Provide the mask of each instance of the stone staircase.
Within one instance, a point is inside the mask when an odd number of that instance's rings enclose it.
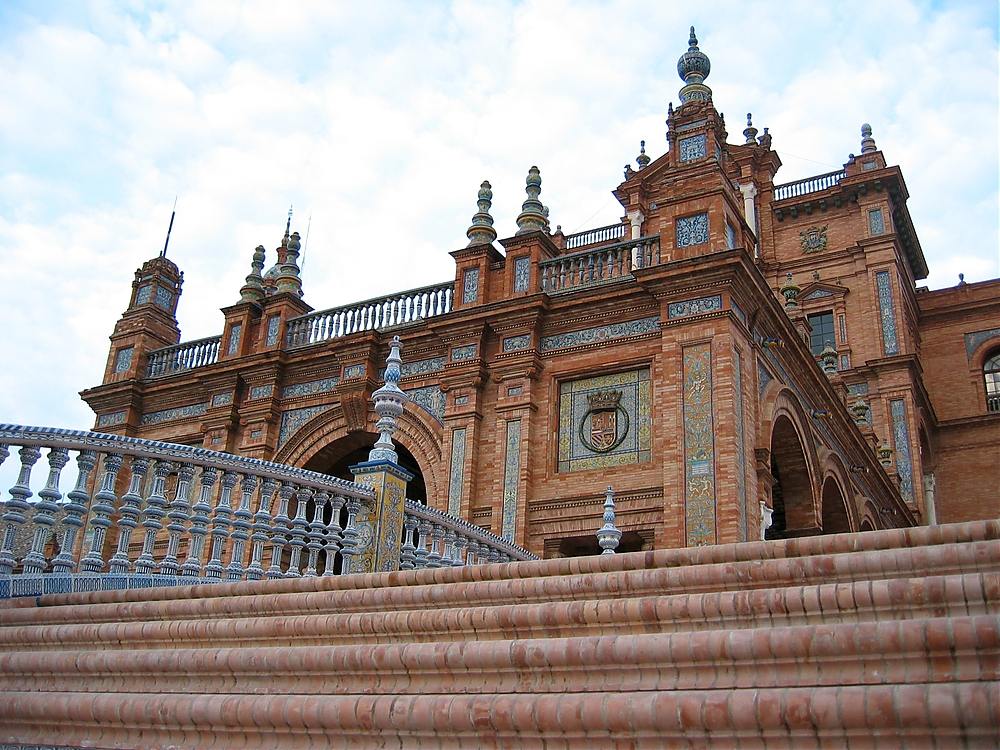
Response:
[[[0,747],[189,748],[389,747],[393,748],[934,747],[997,747],[1000,732],[1000,520],[963,524],[606,556],[358,575],[51,596],[6,602],[0,612]]]

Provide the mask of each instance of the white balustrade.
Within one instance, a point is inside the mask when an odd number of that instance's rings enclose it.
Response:
[[[546,260],[539,264],[540,290],[550,293],[590,286],[631,278],[633,269],[660,264],[659,237],[651,236],[577,252]]]

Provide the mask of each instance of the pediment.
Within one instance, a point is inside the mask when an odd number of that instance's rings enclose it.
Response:
[[[800,294],[796,297],[800,301],[810,301],[820,299],[826,299],[844,297],[849,293],[849,289],[839,285],[823,282],[812,282],[801,289]]]

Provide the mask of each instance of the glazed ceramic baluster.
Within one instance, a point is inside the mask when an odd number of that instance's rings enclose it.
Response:
[[[361,508],[361,504],[359,499],[354,497],[349,497],[346,504],[348,514],[347,521],[343,533],[343,547],[341,553],[343,562],[342,571],[345,575],[353,571],[351,569],[354,557],[360,552],[357,548],[358,536],[358,532],[356,526],[356,518]]]
[[[417,528],[418,522],[414,516],[410,515],[404,515],[404,539],[401,547],[400,564],[400,570],[407,570],[415,568],[415,555],[414,534]]]
[[[34,528],[30,550],[22,562],[23,573],[41,573],[45,570],[47,562],[44,551],[54,529],[55,515],[60,509],[59,501],[62,496],[58,489],[60,473],[69,460],[68,450],[61,448],[51,448],[48,454],[49,471],[45,487],[38,492],[40,500],[35,507],[33,522]]]
[[[90,548],[80,563],[80,571],[86,573],[98,573],[104,569],[104,561],[102,557],[104,543],[108,529],[112,523],[110,518],[115,510],[114,504],[117,498],[114,489],[123,461],[123,456],[119,454],[109,454],[104,457],[103,472],[99,489],[94,495],[90,524],[91,535]]]
[[[261,580],[264,575],[262,564],[264,545],[268,542],[271,518],[270,509],[279,482],[271,478],[265,478],[262,484],[258,510],[253,516],[251,559],[246,572],[247,580]]]
[[[5,505],[6,511],[0,519],[5,523],[0,550],[0,575],[11,575],[17,561],[13,555],[19,529],[27,519],[26,512],[31,509],[27,499],[33,495],[30,489],[30,478],[32,467],[40,456],[40,449],[26,445],[19,450],[21,465],[18,480],[9,490],[10,498]]]
[[[285,573],[285,577],[300,577],[301,556],[305,547],[308,525],[306,518],[307,504],[313,493],[311,488],[303,487],[298,489],[296,495],[297,505],[295,517],[291,520],[291,537],[290,544],[292,548],[288,568]]]
[[[135,564],[135,570],[137,574],[146,575],[152,574],[156,565],[153,553],[156,536],[162,528],[162,522],[167,504],[165,493],[167,476],[175,470],[174,464],[168,461],[158,461],[153,469],[153,484],[150,494],[146,500],[142,524],[145,529],[142,551]]]
[[[336,557],[340,550],[343,537],[339,519],[345,499],[342,495],[334,494],[331,499],[331,517],[326,529],[326,539],[324,547],[325,559],[324,576],[334,576]]]
[[[271,553],[271,563],[266,574],[269,579],[282,578],[281,566],[284,547],[288,540],[288,533],[290,529],[288,513],[289,504],[295,492],[295,486],[286,482],[281,485],[279,492],[280,499],[278,512],[274,518],[271,539],[272,544]]]
[[[257,477],[249,474],[243,476],[241,487],[241,502],[234,515],[232,535],[232,551],[229,564],[226,569],[228,575],[228,579],[232,581],[241,580],[244,576],[243,558],[246,544],[249,539],[253,516],[251,510],[252,498],[257,486]]]
[[[113,574],[127,574],[129,570],[129,559],[128,552],[133,530],[138,526],[142,503],[142,491],[145,478],[150,463],[148,459],[140,457],[132,457],[130,466],[131,474],[128,490],[121,496],[121,505],[119,509],[119,532],[116,550],[109,560],[109,572]]]
[[[314,507],[312,517],[309,526],[307,548],[309,552],[308,561],[305,572],[305,576],[316,576],[319,554],[323,548],[324,532],[323,514],[329,498],[329,493],[321,491],[314,496]]]
[[[415,552],[415,568],[424,568],[428,567],[428,561],[430,540],[431,526],[430,522],[424,519],[420,519],[418,525],[418,543]]]
[[[69,501],[65,507],[59,553],[53,561],[53,573],[70,574],[75,566],[73,552],[78,531],[84,524],[83,518],[87,511],[90,499],[87,489],[90,474],[96,464],[96,453],[92,451],[81,451],[76,458],[78,472],[75,487],[66,495]]]
[[[205,570],[205,577],[216,579],[221,579],[224,568],[222,562],[223,557],[230,530],[232,514],[232,491],[239,477],[235,472],[226,471],[222,476],[220,496],[213,515],[211,535],[211,549],[210,558]]]
[[[178,470],[178,479],[174,499],[170,503],[167,515],[169,522],[167,526],[168,534],[168,541],[167,550],[158,570],[159,574],[174,576],[178,575],[180,568],[178,559],[181,537],[186,529],[186,523],[189,519],[190,497],[195,470],[195,466],[188,463],[183,463]]]
[[[181,567],[181,575],[185,577],[201,577],[202,559],[210,519],[208,514],[212,511],[211,502],[215,483],[218,478],[218,473],[216,469],[211,467],[206,467],[201,471],[199,497],[192,507],[191,524],[191,538],[186,558]]]

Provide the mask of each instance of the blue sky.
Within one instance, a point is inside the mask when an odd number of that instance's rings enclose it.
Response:
[[[217,334],[223,325],[219,308],[236,301],[255,245],[277,246],[289,203],[296,206],[295,226],[302,234],[312,216],[304,273],[306,300],[319,309],[451,277],[451,250],[463,246],[479,183],[491,179],[499,236],[512,235],[528,166],[538,163],[553,222],[568,232],[616,221],[621,209],[610,193],[644,137],[652,157],[663,153],[666,104],[677,99],[676,63],[693,23],[713,68],[708,81],[737,141],[743,115],[752,110],[757,127],[769,126],[783,163],[778,182],[837,169],[860,145],[859,125],[869,121],[889,163],[901,166],[911,194],[909,208],[931,267],[931,287],[1000,276],[998,225],[998,56],[996,3],[841,2],[818,3],[508,2],[212,3],[0,3],[0,243],[7,287],[2,304],[6,366],[0,372],[0,421],[87,428],[94,419],[76,393],[101,381],[110,331],[127,303],[133,270],[160,250],[175,194],[179,205],[169,253],[186,274],[179,315],[184,340]]]

